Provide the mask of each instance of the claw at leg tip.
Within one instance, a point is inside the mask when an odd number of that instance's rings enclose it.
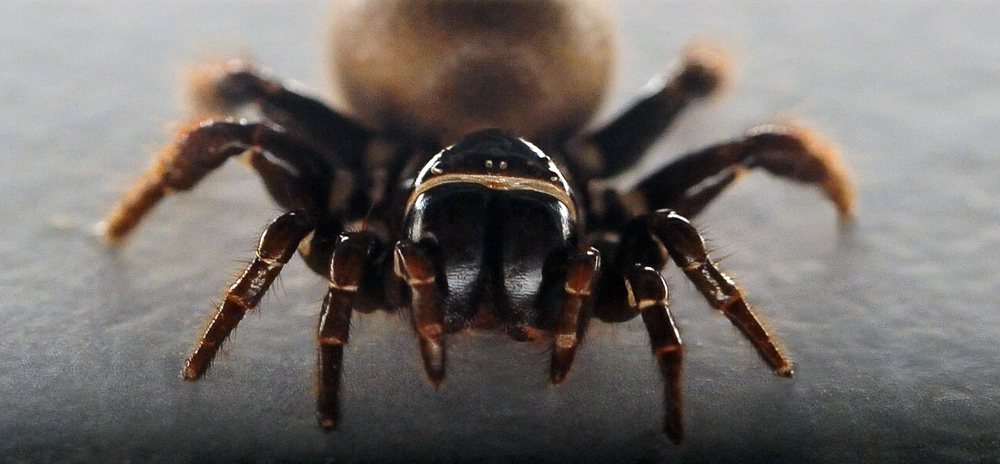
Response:
[[[200,379],[205,372],[200,372],[192,364],[190,359],[185,364],[183,371],[182,369],[181,375],[184,380],[193,381]]]
[[[124,239],[132,229],[130,228],[124,228],[113,224],[107,220],[102,220],[92,226],[91,231],[92,235],[100,239],[105,245],[112,246],[116,246],[122,243]]]
[[[428,379],[431,384],[435,389],[439,389],[443,382],[444,378],[444,374],[437,374],[435,375],[428,375]]]
[[[664,427],[663,433],[667,436],[668,440],[675,445],[679,445],[683,440],[683,428],[681,424],[675,424],[667,423]]]
[[[853,229],[855,224],[855,213],[852,205],[838,205],[837,211],[838,213],[838,225],[841,232],[847,232]]]
[[[99,237],[105,241],[109,242],[114,241],[110,234],[108,224],[106,220],[101,221],[96,223],[91,227],[91,233],[95,236]]]
[[[331,432],[335,430],[337,425],[336,420],[331,417],[319,417],[318,421],[320,428],[325,432]]]

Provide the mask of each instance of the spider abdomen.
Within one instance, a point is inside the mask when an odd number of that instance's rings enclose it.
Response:
[[[388,0],[382,1],[342,2],[335,11],[332,51],[335,80],[344,99],[361,121],[386,132],[431,139],[446,147],[464,135],[485,128],[502,128],[532,140],[548,140],[576,132],[592,115],[602,99],[612,68],[615,33],[608,0],[539,0],[523,1],[477,0]]]

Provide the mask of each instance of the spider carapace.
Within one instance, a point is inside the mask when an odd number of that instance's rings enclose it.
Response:
[[[603,96],[612,68],[616,31],[609,1],[389,0],[338,3],[331,48],[338,91],[346,104],[336,110],[249,62],[236,60],[208,66],[193,79],[195,114],[104,221],[104,235],[113,242],[124,238],[165,194],[190,189],[229,158],[238,157],[255,170],[284,212],[263,231],[255,258],[231,287],[183,369],[184,379],[201,379],[230,332],[258,302],[295,252],[330,283],[318,323],[318,416],[321,427],[333,429],[339,418],[338,390],[351,313],[378,307],[410,313],[426,374],[435,386],[445,379],[447,337],[465,329],[497,330],[517,340],[548,339],[551,346],[550,379],[554,384],[565,380],[591,317],[618,323],[641,315],[665,383],[665,433],[676,442],[682,438],[680,383],[682,344],[667,304],[667,287],[660,273],[668,262],[676,263],[709,303],[730,319],[778,375],[791,376],[792,366],[749,308],[736,284],[710,260],[701,237],[688,221],[748,170],[759,168],[778,176],[818,187],[834,204],[843,219],[851,214],[853,192],[834,151],[798,126],[760,126],[737,138],[681,156],[627,189],[615,189],[603,181],[633,166],[687,105],[716,91],[725,77],[720,56],[691,48],[674,76],[606,124],[591,130],[587,125]],[[250,110],[257,118],[241,119]]]

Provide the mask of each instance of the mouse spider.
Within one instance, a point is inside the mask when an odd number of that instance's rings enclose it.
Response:
[[[853,191],[835,152],[807,131],[794,126],[760,126],[735,139],[683,155],[624,191],[603,182],[633,166],[686,106],[717,91],[725,76],[724,59],[693,48],[670,79],[600,128],[586,129],[606,90],[612,68],[616,33],[608,0],[461,1],[455,0],[339,2],[335,9],[331,52],[335,78],[345,106],[337,111],[251,63],[230,60],[197,74],[193,87],[203,119],[183,128],[109,214],[102,229],[108,241],[121,241],[166,194],[188,190],[230,158],[239,157],[258,173],[270,195],[284,211],[261,235],[255,258],[231,287],[182,371],[186,380],[202,378],[222,344],[248,311],[254,309],[295,251],[330,284],[318,321],[318,421],[325,430],[337,427],[342,359],[353,311],[404,310],[410,314],[427,378],[436,386],[445,379],[447,337],[463,330],[494,330],[520,341],[546,339],[551,345],[550,380],[556,385],[566,378],[591,317],[614,323],[641,316],[665,382],[664,433],[676,443],[683,437],[680,387],[682,343],[667,304],[667,287],[659,272],[672,260],[712,306],[731,320],[778,375],[791,376],[793,367],[749,307],[737,285],[710,260],[702,238],[689,221],[745,172],[755,168],[819,188],[835,205],[842,219],[851,215]],[[260,116],[254,121],[234,117],[249,110]]]

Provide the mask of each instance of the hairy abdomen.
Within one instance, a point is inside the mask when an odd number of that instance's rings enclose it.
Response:
[[[334,77],[342,97],[356,117],[375,128],[412,137],[428,137],[446,146],[465,134],[482,128],[500,128],[532,140],[551,141],[575,132],[588,121],[600,103],[611,76],[616,33],[609,0],[343,0],[334,9],[332,48]]]

